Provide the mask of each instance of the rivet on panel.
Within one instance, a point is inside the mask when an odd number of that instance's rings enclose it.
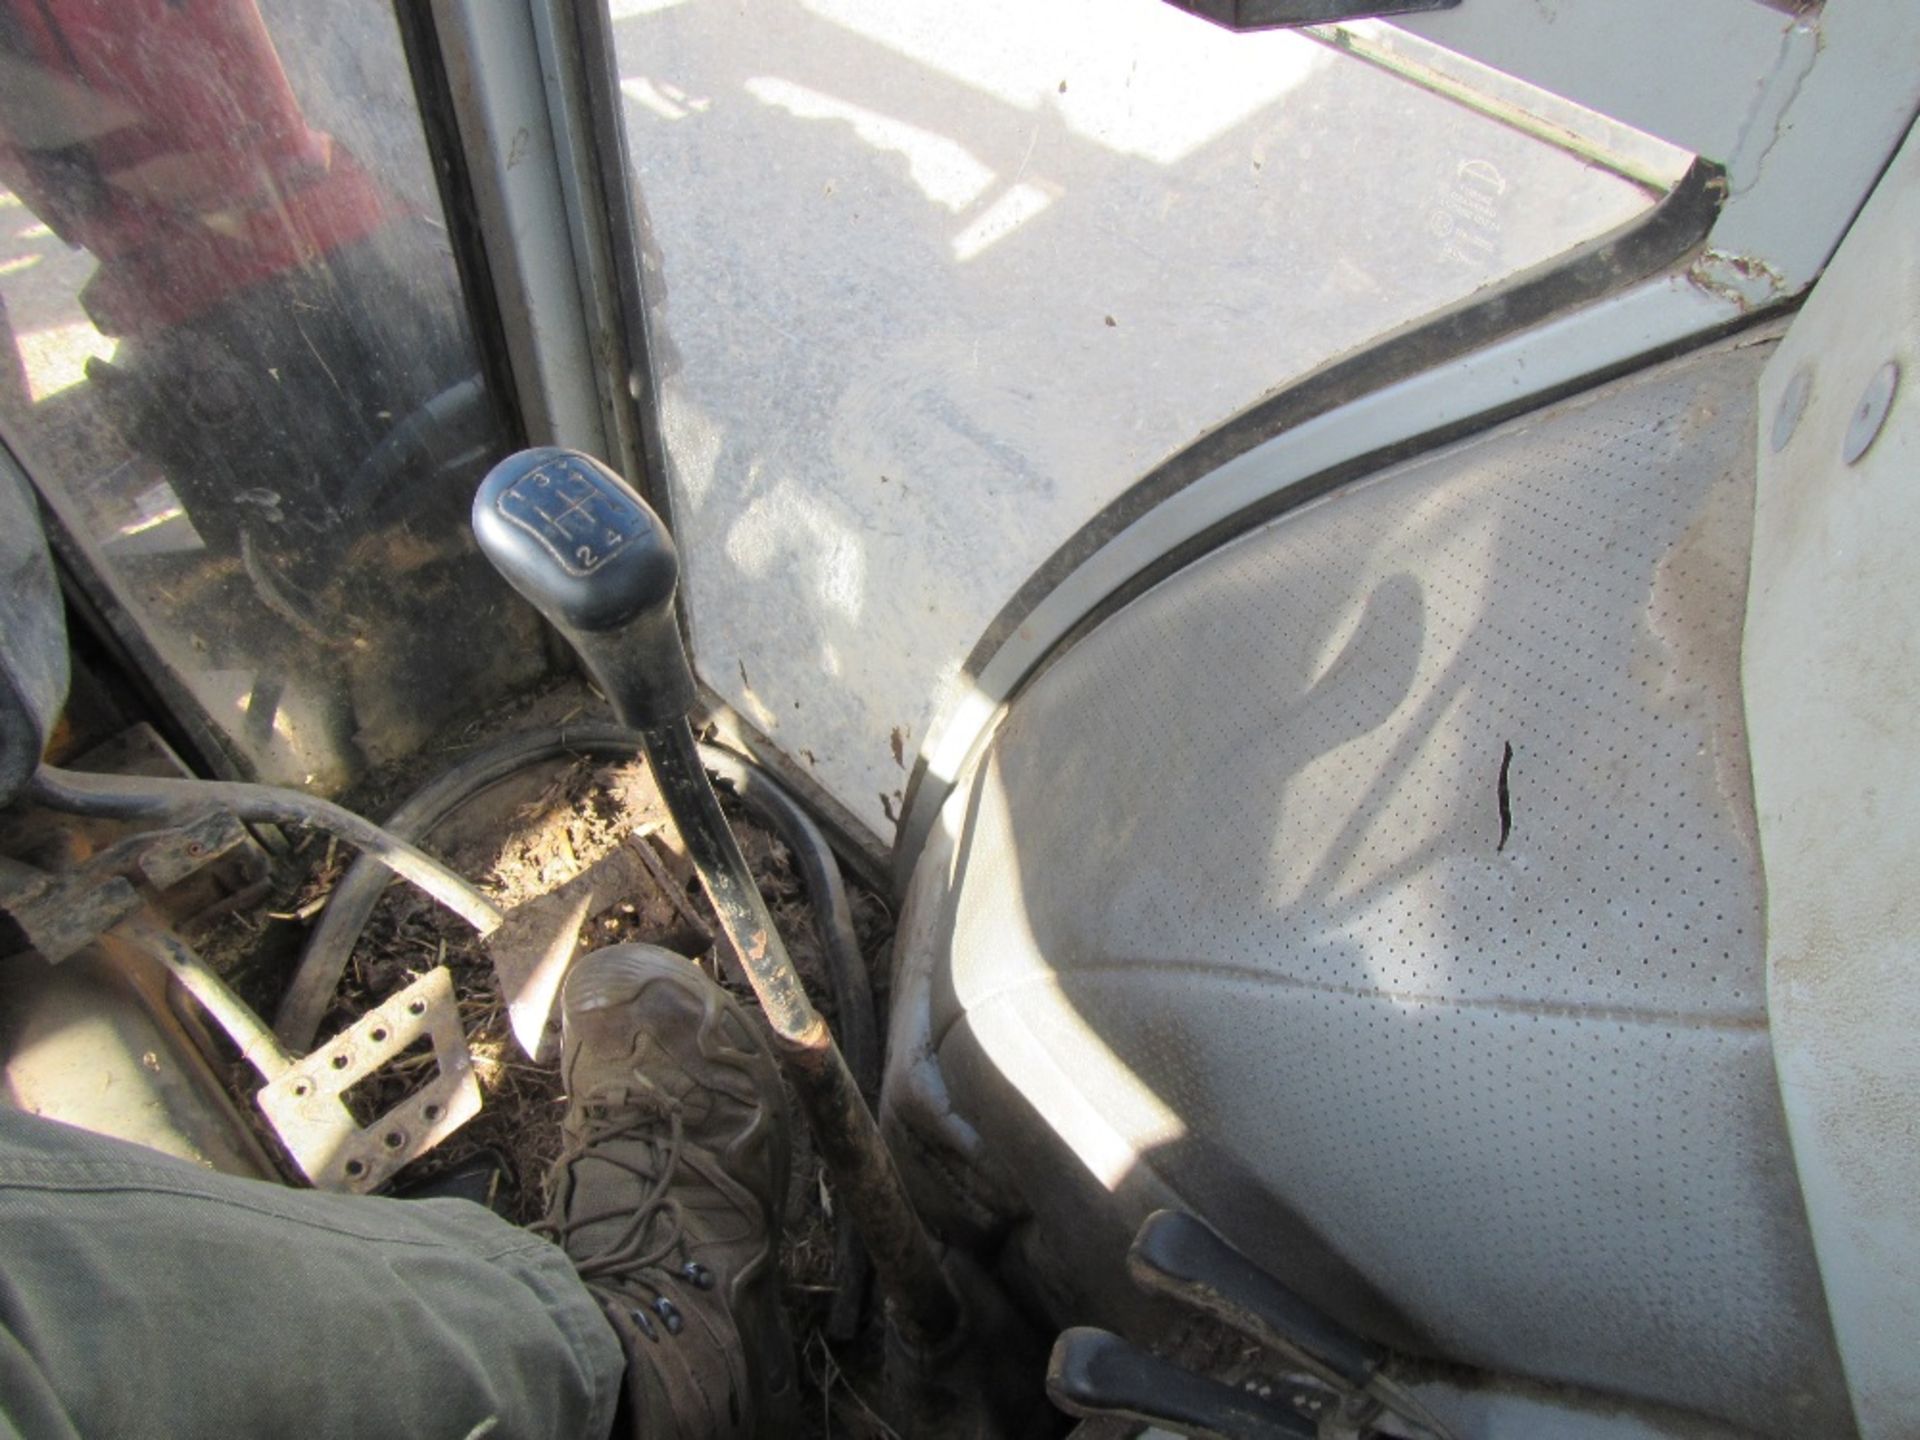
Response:
[[[1776,454],[1784,449],[1796,431],[1811,394],[1812,370],[1809,365],[1802,365],[1789,380],[1778,401],[1773,420],[1770,439],[1771,448]]]
[[[1900,372],[1898,362],[1889,361],[1879,369],[1868,383],[1848,425],[1843,446],[1843,460],[1850,466],[1863,457],[1879,435],[1897,390]]]

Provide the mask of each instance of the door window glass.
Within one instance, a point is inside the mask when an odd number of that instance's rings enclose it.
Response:
[[[64,548],[137,654],[184,686],[231,763],[269,779],[334,789],[364,765],[406,752],[455,712],[541,666],[541,647],[523,611],[508,608],[470,543],[464,515],[479,474],[509,441],[499,406],[482,379],[392,9],[374,0],[316,6],[243,0],[0,0],[0,431],[56,518]]]

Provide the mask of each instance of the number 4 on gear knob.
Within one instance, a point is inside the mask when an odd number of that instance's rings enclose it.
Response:
[[[599,461],[578,452],[551,447],[521,451],[495,464],[476,492],[471,519],[479,546],[510,584],[554,625],[581,656],[624,723],[641,728],[686,715],[697,695],[673,609],[679,570],[676,548],[657,516],[625,480]]]

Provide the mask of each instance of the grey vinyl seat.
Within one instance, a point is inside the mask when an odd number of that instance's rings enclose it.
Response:
[[[1754,385],[1770,346],[1719,346],[1529,416],[1286,513],[1198,560],[1106,619],[1015,698],[991,743],[961,778],[917,867],[903,924],[887,1123],[929,1163],[921,1198],[947,1225],[1011,1243],[1041,1276],[1036,1293],[1059,1320],[1154,1334],[1163,1321],[1128,1286],[1121,1258],[1134,1226],[1161,1204],[1189,1208],[1338,1319],[1406,1351],[1777,1436],[1850,1433],[1852,1420],[1777,1090],[1766,1008],[1763,891],[1739,677],[1755,467]]]

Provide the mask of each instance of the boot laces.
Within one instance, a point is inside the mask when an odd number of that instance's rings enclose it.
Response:
[[[669,1195],[682,1155],[683,1127],[680,1103],[642,1081],[639,1086],[589,1097],[581,1106],[585,1124],[569,1138],[554,1171],[547,1217],[529,1228],[564,1248],[584,1283],[606,1295],[640,1303],[664,1318],[672,1314],[665,1281],[689,1278],[698,1268],[685,1259],[682,1207]],[[575,1206],[579,1164],[588,1161],[625,1171],[642,1184],[639,1201],[582,1213]],[[582,1254],[581,1232],[612,1220],[623,1224],[593,1238],[591,1251]],[[652,1329],[645,1311],[634,1314],[644,1329]],[[670,1271],[667,1262],[678,1253],[684,1263]]]

